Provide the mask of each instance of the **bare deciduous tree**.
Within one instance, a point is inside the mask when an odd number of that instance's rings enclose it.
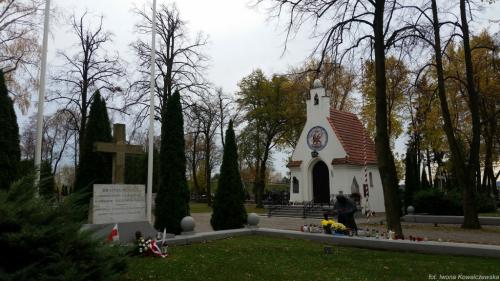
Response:
[[[229,123],[230,120],[235,120],[238,113],[235,109],[235,101],[225,94],[224,93],[222,88],[217,88],[216,91],[217,99],[216,104],[218,111],[218,126],[219,126],[221,142],[223,148],[225,145],[224,132],[226,127]],[[234,123],[238,123],[237,121]]]
[[[39,56],[38,36],[39,26],[37,16],[44,1],[38,0],[2,0],[0,4],[0,68],[4,71],[9,90],[13,96],[14,100],[23,111],[29,107],[31,93],[37,81],[36,73]]]
[[[46,116],[44,119],[44,124],[42,132],[42,159],[50,164],[53,168],[54,173],[56,173],[59,165],[64,158],[68,156],[68,149],[75,134],[76,134],[75,125],[71,123],[71,115],[65,110],[60,110],[50,116]],[[30,121],[24,129],[21,138],[21,149],[22,157],[26,159],[34,159],[36,136],[36,116],[31,116]]]
[[[219,88],[217,95],[209,93],[201,94],[198,100],[189,108],[188,117],[191,124],[187,126],[190,128],[188,141],[190,145],[189,150],[188,161],[191,165],[190,169],[193,176],[195,187],[199,190],[199,184],[196,173],[201,166],[203,169],[203,176],[205,180],[205,188],[207,195],[207,202],[210,207],[212,201],[211,192],[212,194],[211,186],[212,170],[221,162],[215,141],[217,131],[220,127],[221,120],[225,121],[230,112],[225,111],[221,119],[220,108],[224,108],[228,109],[228,103]]]
[[[117,84],[117,80],[124,75],[122,64],[118,54],[109,55],[107,51],[107,46],[112,40],[112,34],[103,29],[103,16],[100,17],[96,20],[87,18],[86,12],[79,17],[72,15],[71,20],[71,28],[78,41],[75,45],[76,49],[74,53],[70,54],[66,51],[60,51],[59,54],[63,59],[64,63],[56,74],[52,75],[53,82],[59,87],[50,93],[48,101],[56,101],[64,107],[71,116],[77,125],[79,146],[84,138],[89,109],[96,91],[100,91],[102,95],[109,98],[114,93],[123,91]],[[109,107],[112,109],[123,112],[123,109]],[[97,26],[91,26],[88,22],[95,22]]]
[[[319,61],[313,59],[307,62],[303,65],[299,67],[290,69],[290,78],[294,83],[298,90],[304,93],[308,93],[311,86],[316,77],[321,80],[323,86],[330,97],[331,107],[340,110],[353,112],[355,108],[355,101],[353,93],[356,89],[357,85],[356,75],[353,69],[346,65],[341,65],[332,61],[328,56],[324,61],[320,67],[319,65]]]
[[[206,94],[201,97],[198,105],[201,114],[199,116],[201,128],[201,132],[204,137],[204,148],[205,170],[205,174],[208,206],[211,206],[212,201],[211,194],[211,182],[212,172],[216,165],[214,156],[215,144],[214,140],[217,130],[220,126],[219,121],[219,98],[214,95]]]
[[[194,192],[197,196],[201,192],[201,188],[199,183],[197,174],[203,155],[203,150],[202,145],[200,139],[201,130],[201,126],[199,116],[200,115],[198,106],[191,106],[186,114],[188,122],[186,122],[186,129],[187,133],[186,140],[186,153],[187,169],[191,176],[194,186]]]
[[[193,40],[189,37],[186,22],[181,19],[178,9],[174,4],[161,4],[156,15],[157,31],[156,65],[157,71],[155,81],[155,89],[159,104],[155,109],[157,121],[161,119],[161,110],[166,107],[167,100],[176,89],[181,92],[184,103],[189,103],[187,92],[196,93],[205,92],[210,88],[204,77],[204,72],[207,66],[208,57],[201,51],[207,44],[207,37],[200,32]],[[151,54],[150,37],[152,29],[151,8],[146,9],[135,9],[135,13],[139,16],[140,21],[136,26],[137,33],[143,37],[132,43],[132,47],[137,55],[139,62],[138,72],[140,76],[138,80],[132,84],[131,93],[127,102],[128,106],[138,106],[139,110],[135,122],[137,126],[141,126],[149,112],[150,88],[150,72]]]

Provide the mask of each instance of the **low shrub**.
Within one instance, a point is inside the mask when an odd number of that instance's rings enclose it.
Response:
[[[90,233],[80,231],[81,224],[75,220],[75,210],[79,209],[74,204],[74,197],[70,197],[65,203],[58,203],[54,200],[49,200],[35,196],[35,189],[33,185],[33,177],[27,177],[11,186],[10,190],[0,192],[0,280],[14,280],[18,281],[31,280],[71,280],[75,281],[92,280],[120,280],[127,266],[125,255],[120,249],[107,246],[93,239]]]
[[[426,213],[434,215],[461,215],[463,214],[461,197],[459,193],[453,192],[446,194],[436,189],[425,189],[416,193],[414,199],[415,209],[417,213]]]
[[[497,208],[496,207],[496,203],[495,199],[491,197],[486,194],[481,193],[476,195],[476,204],[478,213],[485,213],[496,212]]]
[[[416,193],[414,199],[415,209],[417,213],[426,213],[434,215],[463,215],[462,199],[463,197],[461,193],[457,191],[453,191],[446,193],[446,194],[436,189],[426,189]],[[495,212],[496,210],[495,200],[486,194],[478,193],[480,194],[476,194],[476,205],[478,213],[482,213]]]

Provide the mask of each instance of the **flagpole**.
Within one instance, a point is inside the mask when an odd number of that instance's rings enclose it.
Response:
[[[40,180],[40,176],[41,154],[43,126],[44,106],[45,89],[46,79],[47,52],[48,48],[49,16],[50,18],[50,0],[46,0],[45,6],[44,23],[44,28],[42,46],[42,55],[41,62],[40,81],[38,103],[37,126],[37,138],[35,150],[35,161],[36,175],[35,182],[37,186]],[[38,195],[38,189],[37,192]]]
[[[149,130],[149,134],[148,141],[149,139],[148,152],[148,165],[147,188],[147,218],[150,223],[152,223],[152,196],[153,174],[153,161],[154,139],[154,115],[155,111],[154,109],[155,105],[154,101],[155,85],[155,47],[156,43],[155,39],[156,35],[156,0],[153,0],[152,30],[151,56],[150,91],[150,109],[149,113],[150,117]]]

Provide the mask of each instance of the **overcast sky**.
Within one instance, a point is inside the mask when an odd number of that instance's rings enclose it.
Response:
[[[288,50],[282,57],[284,37],[281,29],[277,29],[277,21],[269,22],[264,11],[258,11],[248,6],[248,0],[183,0],[176,2],[181,18],[187,22],[187,26],[191,34],[201,31],[209,36],[209,45],[205,51],[211,57],[208,77],[210,81],[230,92],[234,92],[237,87],[236,83],[257,68],[261,68],[267,73],[283,71],[290,65],[296,65],[309,55],[314,44],[304,33],[288,45]],[[143,8],[146,4],[150,5],[151,0],[87,0],[83,1],[69,0],[52,0],[52,5],[57,7],[63,14],[69,15],[74,12],[79,15],[86,9],[95,15],[104,15],[104,28],[114,33],[114,46],[125,60],[133,63],[135,58],[129,47],[130,43],[136,39],[133,26],[138,20],[131,10],[135,7]],[[59,20],[57,24],[53,25],[52,39],[50,49],[53,59],[56,49],[64,49],[74,42],[74,36],[70,34],[68,26],[64,26],[66,22]],[[158,5],[169,1],[158,0]]]
[[[286,71],[289,66],[296,66],[309,56],[314,46],[314,41],[310,40],[308,34],[299,33],[294,41],[288,44],[284,53],[284,34],[277,21],[268,21],[265,11],[251,8],[248,0],[218,0],[214,1],[200,0],[183,0],[176,2],[181,18],[186,21],[189,32],[193,36],[200,31],[209,36],[209,44],[205,50],[210,58],[210,67],[207,73],[208,80],[218,87],[222,87],[226,93],[233,94],[237,89],[237,82],[257,68],[263,69],[266,74]],[[152,1],[128,0],[51,0],[51,6],[56,9],[57,16],[51,19],[51,37],[49,41],[49,54],[48,65],[49,73],[61,64],[56,51],[71,49],[76,37],[71,33],[68,17],[74,12],[78,17],[86,10],[93,16],[104,15],[103,23],[104,29],[113,32],[113,43],[109,45],[110,51],[118,51],[121,57],[131,65],[135,63],[136,59],[129,45],[136,37],[134,33],[134,25],[139,19],[132,11],[135,7],[142,8],[146,5],[151,5]],[[274,153],[274,167],[285,175],[287,169],[285,165],[289,155],[285,153]],[[47,105],[46,114],[55,109],[55,104]],[[33,106],[37,100],[37,95],[32,95]],[[158,0],[158,6],[169,1]],[[115,120],[119,120],[119,116],[115,115]]]
[[[191,34],[201,31],[208,35],[210,43],[205,52],[210,56],[210,67],[207,78],[215,85],[223,88],[226,92],[231,94],[236,91],[238,81],[259,67],[268,75],[276,72],[282,73],[290,66],[296,66],[309,56],[316,42],[311,40],[305,30],[287,45],[287,51],[283,53],[284,34],[282,29],[275,20],[268,22],[266,13],[262,9],[258,10],[249,7],[249,0],[182,0],[176,2],[182,19],[184,19]],[[134,7],[142,7],[150,4],[153,0],[51,0],[52,7],[57,9],[59,15],[56,19],[52,19],[51,29],[51,37],[49,41],[49,72],[57,63],[56,51],[70,48],[76,38],[70,32],[67,18],[74,12],[79,16],[86,10],[91,14],[104,16],[103,27],[114,34],[114,41],[110,49],[118,51],[121,57],[131,64],[135,64],[135,57],[128,45],[136,39],[133,26],[139,19],[131,12]],[[484,19],[498,19],[500,15],[499,3],[488,6],[487,12],[480,16]],[[275,168],[280,171],[286,172],[285,159],[289,156],[281,153],[276,155]],[[498,31],[498,23],[492,25],[491,31]],[[37,100],[37,95],[32,95],[33,106]],[[169,1],[158,0],[158,5]],[[481,25],[487,25],[487,21],[483,20]]]

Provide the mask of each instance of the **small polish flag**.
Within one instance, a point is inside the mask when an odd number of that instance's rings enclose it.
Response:
[[[115,224],[113,228],[108,236],[107,240],[111,242],[118,241],[119,241],[119,235],[118,228],[118,224]]]

